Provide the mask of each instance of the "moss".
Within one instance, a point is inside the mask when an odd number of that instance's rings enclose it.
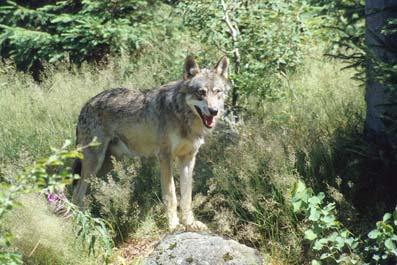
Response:
[[[173,250],[177,245],[176,241],[175,243],[170,244],[168,250]]]
[[[228,252],[223,255],[223,259],[225,262],[233,260],[233,256]]]

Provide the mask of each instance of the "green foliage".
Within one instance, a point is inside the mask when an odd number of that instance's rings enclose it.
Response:
[[[363,240],[354,235],[339,222],[336,217],[335,203],[330,203],[324,206],[324,194],[313,195],[312,191],[306,187],[304,183],[300,181],[294,185],[291,199],[294,212],[306,216],[309,224],[307,228],[304,232],[304,238],[311,242],[311,248],[314,253],[314,258],[311,264],[390,264],[396,261],[397,255],[397,249],[396,245],[397,239],[397,209],[393,214],[389,213],[384,214],[382,221],[376,222],[376,228],[368,233],[367,239]]]
[[[330,54],[344,56],[345,59],[351,58],[353,63],[354,58],[362,58],[365,52],[364,36],[365,30],[365,25],[364,21],[365,17],[365,0],[347,0],[327,1],[309,0],[308,2],[312,9],[313,14],[317,14],[322,19],[322,23],[317,23],[316,27],[323,30],[319,34],[327,34],[330,47]],[[354,64],[357,66],[361,64]]]
[[[41,191],[48,191],[52,192],[57,189],[62,189],[66,184],[70,184],[74,177],[74,176],[70,174],[68,169],[65,165],[66,160],[74,158],[82,158],[82,157],[79,151],[68,151],[66,148],[71,144],[67,141],[61,149],[53,149],[53,154],[48,158],[40,160],[29,169],[26,170],[24,174],[18,176],[14,179],[7,179],[1,183],[0,196],[0,218],[4,218],[5,214],[10,211],[15,207],[17,198],[23,194]],[[18,254],[0,252],[0,260],[5,260],[23,263]],[[1,248],[8,247],[10,246],[10,234],[3,234],[0,236]],[[59,168],[58,172],[51,173],[50,169],[55,167]]]
[[[66,149],[70,146],[70,141],[66,141],[61,149],[52,148],[53,154],[47,158],[38,161],[30,168],[25,171],[25,173],[12,179],[6,179],[1,183],[0,218],[4,217],[4,214],[9,211],[14,207],[15,201],[20,194],[42,191],[53,192],[58,189],[63,189],[65,185],[70,184],[75,177],[70,174],[70,168],[66,167],[67,160],[77,158],[83,159],[79,150],[74,150],[70,151]],[[56,168],[55,172],[51,172]]]
[[[82,211],[78,209],[78,207],[70,203],[68,203],[69,208],[72,213],[73,219],[75,224],[76,236],[81,242],[83,246],[87,251],[89,255],[91,254],[96,255],[96,249],[99,248],[100,252],[103,257],[103,261],[107,264],[109,262],[109,258],[111,257],[114,245],[109,229],[113,230],[110,223],[101,218],[95,218],[87,211]]]
[[[277,79],[277,73],[283,75],[287,72],[294,69],[302,60],[306,34],[303,30],[303,20],[304,6],[300,0],[286,1],[244,1],[182,1],[179,5],[183,13],[184,24],[194,29],[202,41],[217,47],[220,51],[229,55],[233,62],[234,73],[231,78],[234,82],[235,89],[246,99],[252,95],[258,100],[269,98],[274,100],[278,95],[274,92],[276,84],[272,83]]]
[[[155,2],[139,0],[131,1],[95,1],[85,0],[80,2],[70,1],[57,1],[53,4],[48,4],[35,8],[31,8],[26,4],[18,4],[12,1],[0,4],[0,53],[4,58],[11,57],[19,69],[36,71],[40,69],[44,61],[52,63],[64,60],[79,64],[84,61],[97,62],[104,60],[109,53],[120,53],[138,50],[148,35],[146,28],[154,21],[153,12],[156,6]]]
[[[141,166],[137,163],[132,163],[125,169],[122,163],[113,160],[113,170],[101,178],[94,179],[90,181],[91,192],[90,201],[92,211],[97,213],[111,223],[116,233],[116,240],[118,241],[125,242],[127,236],[137,228],[141,220],[140,215],[140,208],[134,195],[134,191],[136,187],[137,169]]]
[[[310,182],[323,181],[325,177],[336,178],[337,163],[335,157],[345,160],[339,153],[332,151],[335,145],[335,136],[341,132],[349,136],[362,123],[363,101],[357,83],[351,80],[352,71],[338,72],[343,65],[337,61],[323,59],[318,49],[287,79],[274,88],[278,91],[289,91],[280,100],[263,104],[259,109],[254,105],[248,105],[244,117],[244,124],[233,130],[222,121],[200,150],[194,172],[194,211],[198,219],[209,225],[213,232],[227,236],[259,249],[265,255],[270,253],[276,264],[302,264],[306,261],[296,219],[292,213],[288,202],[290,189],[299,174],[304,175]],[[186,47],[195,51],[204,49],[196,43],[191,44],[191,38],[187,36],[178,41],[168,40],[145,51],[145,55],[133,61],[126,57],[110,59],[108,65],[100,69],[85,64],[78,73],[60,69],[54,70],[50,68],[46,70],[47,79],[38,85],[27,75],[16,72],[8,64],[0,70],[0,107],[4,111],[0,117],[0,146],[2,175],[10,175],[24,164],[29,164],[25,157],[34,159],[47,154],[48,146],[60,145],[64,138],[74,138],[75,122],[81,107],[90,97],[110,87],[148,88],[180,77]],[[111,223],[116,236],[116,242],[128,243],[132,236],[142,238],[163,232],[165,226],[157,161],[146,161],[116,165],[116,171],[104,179],[97,179],[91,183],[91,212]],[[49,216],[32,211],[25,220],[33,219],[37,221],[15,227],[11,232],[30,235],[35,230],[34,237],[52,238],[45,246],[53,244],[52,235],[64,238],[65,234],[53,230],[36,232],[40,223],[57,224]],[[60,250],[69,248],[59,243],[50,250],[38,249],[35,264],[39,264],[40,257],[61,257]],[[28,255],[37,242],[23,238],[11,245],[23,250],[24,255]],[[207,49],[208,55],[198,59],[217,58],[212,50]],[[52,264],[81,264],[75,258],[69,263],[46,262]],[[67,257],[84,252],[80,249],[71,251]],[[74,237],[65,242],[73,242]]]
[[[15,265],[23,264],[22,258],[21,254],[17,252],[5,251],[0,250],[0,263],[2,264]],[[1,249],[6,247],[7,248],[11,246],[11,241],[12,237],[11,233],[2,231],[2,235],[0,238],[0,249]]]
[[[293,211],[296,213],[302,213],[306,216],[308,216],[309,226],[304,232],[304,238],[311,242],[311,249],[313,250],[315,257],[312,261],[312,264],[360,264],[360,259],[356,253],[359,242],[359,240],[353,236],[351,232],[345,228],[343,226],[337,219],[335,214],[335,203],[331,203],[324,205],[325,194],[323,193],[313,196],[312,192],[307,188],[303,182],[299,181],[295,185],[292,192],[292,199]]]
[[[307,1],[312,18],[310,23],[314,33],[326,43],[327,55],[332,57],[342,59],[349,64],[345,68],[356,68],[355,78],[363,81],[365,67],[367,50],[365,44],[365,0],[338,0],[334,1],[314,0]]]
[[[392,213],[394,214],[388,213],[384,215],[382,220],[377,222],[375,229],[368,233],[368,238],[366,244],[365,251],[369,253],[369,254],[372,259],[372,263],[381,264],[387,264],[388,261],[397,261],[397,209]]]
[[[26,169],[24,173],[15,177],[5,177],[1,184],[0,195],[0,218],[3,219],[8,212],[12,211],[14,207],[18,205],[18,199],[23,194],[39,192],[52,193],[64,189],[65,185],[69,184],[78,177],[71,174],[68,165],[70,160],[77,159],[83,159],[81,151],[83,147],[73,150],[69,150],[71,141],[66,141],[62,148],[58,149],[52,148],[52,153],[49,157],[39,160],[31,167]],[[107,223],[101,219],[92,217],[88,212],[82,212],[73,204],[66,202],[71,212],[74,219],[77,232],[77,237],[80,238],[83,245],[88,241],[88,253],[95,253],[95,249],[98,245],[104,253],[104,259],[106,263],[111,254],[113,243],[109,235]],[[22,257],[17,253],[6,251],[11,245],[12,235],[6,231],[0,235],[0,260],[8,264],[12,262],[18,264],[22,264]],[[94,141],[88,146],[92,147],[99,144]]]

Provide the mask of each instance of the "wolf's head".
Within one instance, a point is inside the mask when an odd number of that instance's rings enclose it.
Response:
[[[213,69],[200,69],[192,56],[187,56],[184,67],[184,84],[183,91],[186,95],[186,103],[199,118],[201,119],[204,126],[210,129],[214,127],[223,110],[225,98],[227,93],[230,88],[230,83],[228,80],[228,67],[229,63],[226,56],[222,57]]]

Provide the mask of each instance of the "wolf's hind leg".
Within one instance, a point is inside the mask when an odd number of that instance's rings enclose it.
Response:
[[[195,163],[195,159],[196,155],[196,154],[179,157],[180,177],[180,191],[181,195],[180,206],[182,213],[182,222],[186,227],[187,230],[207,230],[206,225],[199,221],[195,220],[191,205],[192,203],[192,193],[193,171]]]
[[[133,152],[129,150],[126,144],[120,139],[116,137],[109,142],[102,165],[100,169],[97,173],[97,176],[102,177],[103,177],[114,169],[112,158],[116,159],[117,161],[121,161],[123,157],[132,157],[134,156]]]
[[[78,181],[76,187],[74,188],[72,201],[80,207],[84,207],[83,202],[88,186],[87,179],[90,177],[94,177],[100,170],[104,161],[109,141],[102,141],[102,145],[95,147],[89,147],[84,150],[84,159],[82,160],[82,164],[81,177]]]
[[[167,153],[160,153],[158,157],[160,165],[161,177],[162,198],[167,210],[167,216],[170,230],[172,231],[178,228],[179,224],[179,220],[177,214],[177,201],[175,188],[174,179],[172,175],[172,161],[171,156]]]

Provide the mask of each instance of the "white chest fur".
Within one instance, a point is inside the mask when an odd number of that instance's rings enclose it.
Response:
[[[202,137],[198,137],[193,139],[183,138],[178,134],[174,133],[170,135],[170,141],[172,156],[175,157],[181,157],[183,156],[195,154],[203,143],[204,143],[204,139]]]

